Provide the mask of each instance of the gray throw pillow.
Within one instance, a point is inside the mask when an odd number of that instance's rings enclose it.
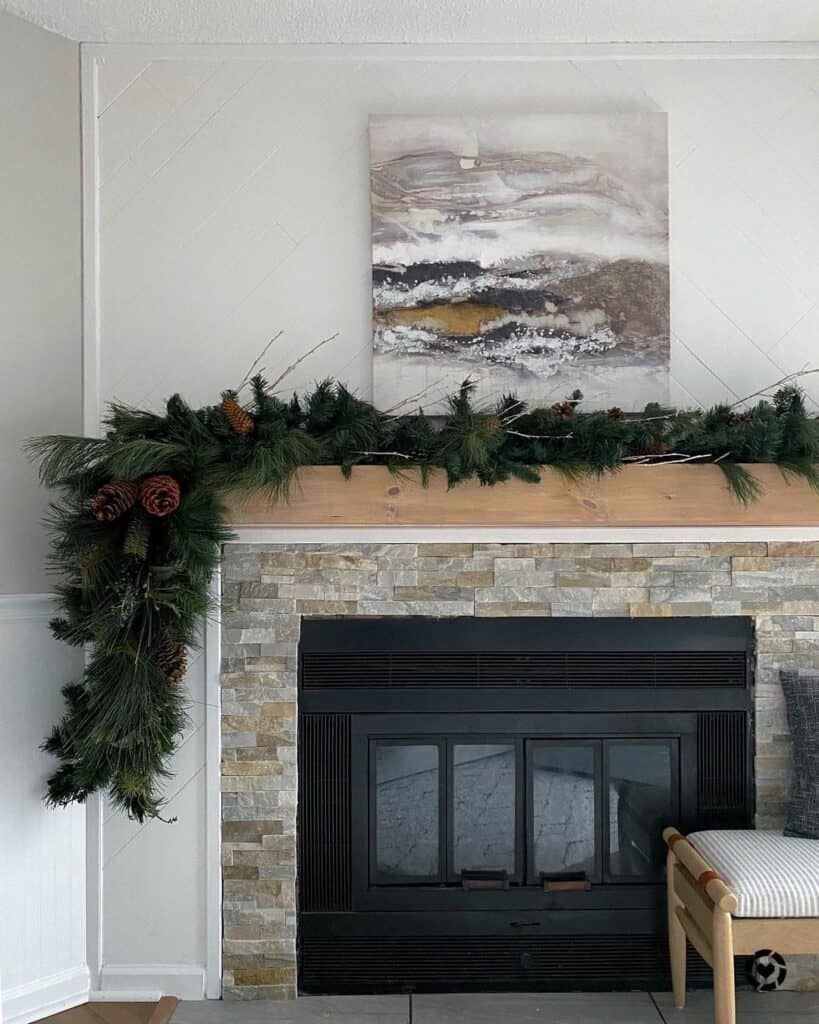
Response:
[[[787,824],[784,835],[819,839],[819,676],[799,676],[794,672],[781,672],[781,678],[793,748],[793,768]]]

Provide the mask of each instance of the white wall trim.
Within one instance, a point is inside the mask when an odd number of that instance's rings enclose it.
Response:
[[[53,595],[49,594],[10,594],[0,596],[0,623],[33,622],[47,622],[54,616],[56,608]]]
[[[675,42],[631,42],[496,44],[492,43],[388,44],[309,44],[158,44],[85,42],[81,44],[82,53],[91,58],[102,58],[106,56],[139,55],[147,61],[182,59],[272,59],[298,61],[318,58],[343,61],[352,59],[425,61],[432,59],[451,62],[479,60],[528,62],[578,60],[743,60],[816,59],[819,55],[819,42],[774,41],[722,42],[679,41]]]
[[[81,234],[82,238],[82,394],[83,433],[87,436],[98,436],[101,426],[100,387],[99,251],[99,182],[97,112],[98,108],[97,59],[88,55],[81,45],[80,50],[80,110],[82,206]],[[92,989],[99,987],[103,961],[103,833],[104,799],[102,794],[93,794],[86,802],[86,956]]]
[[[105,964],[102,971],[100,988],[92,989],[89,997],[91,1001],[148,1001],[157,1000],[164,995],[172,995],[184,1000],[201,1000],[204,994],[205,982],[205,969],[202,965],[182,964]]]
[[[221,690],[220,682],[221,666],[221,574],[218,570],[212,578],[210,588],[211,610],[206,621],[204,641],[205,676],[205,794],[206,808],[205,831],[205,875],[206,897],[205,920],[206,941],[205,948],[205,998],[218,1000],[221,996],[222,954],[222,880],[221,857]]]
[[[100,338],[99,291],[99,155],[97,122],[98,100],[98,59],[80,46],[80,77],[82,217],[81,224],[82,250],[82,306],[83,328],[82,350],[83,412],[83,431],[88,436],[96,436],[100,429]]]
[[[678,543],[720,541],[778,541],[819,540],[819,527],[575,527],[407,527],[247,527],[235,529],[232,543],[256,545],[289,544],[386,543],[416,543],[453,542],[479,543]]]
[[[78,1005],[87,1000],[89,989],[89,976],[86,966],[78,966],[4,990],[2,1002],[2,1018],[5,1024],[25,1024]]]

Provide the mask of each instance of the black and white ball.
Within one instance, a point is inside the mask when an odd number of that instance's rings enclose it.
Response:
[[[754,956],[751,968],[751,980],[757,992],[768,992],[781,988],[787,976],[787,969],[785,960],[780,954],[772,950],[760,950]]]

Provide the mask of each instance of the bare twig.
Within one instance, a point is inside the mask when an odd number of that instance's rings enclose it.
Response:
[[[670,452],[663,454],[650,454],[624,457],[623,461],[637,465],[649,466],[656,465],[670,465],[705,459],[712,459],[711,453],[688,455],[684,453]]]
[[[575,433],[571,432],[565,434],[558,435],[544,434],[530,434],[514,430],[510,430],[503,427],[503,432],[515,436],[527,439],[534,439],[565,440],[573,437]]]
[[[819,368],[812,368],[808,369],[804,369],[785,375],[779,380],[745,397],[739,399],[730,405],[730,409],[745,403],[756,397],[762,396],[773,389],[777,389],[782,386],[792,381],[811,374],[819,373]]]
[[[322,340],[302,355],[287,367],[279,377],[269,386],[268,390],[271,392],[295,369],[310,356],[323,346],[334,340],[338,337],[338,331],[332,335]]]
[[[396,451],[357,451],[355,454],[368,457],[377,456],[390,457],[388,456],[396,457],[411,461],[413,457],[410,455]]]
[[[431,382],[419,391],[409,396],[383,411],[383,415],[389,415],[404,406],[414,402],[434,388],[444,383],[447,378],[443,377],[435,381]]]
[[[627,417],[626,422],[630,424],[637,423],[642,423],[658,421],[674,418],[679,414],[677,409],[661,415],[649,417],[643,417],[631,419]]]
[[[252,374],[273,344],[281,337],[284,332],[280,330],[270,339],[256,358],[243,378],[236,392],[238,394],[251,378]]]

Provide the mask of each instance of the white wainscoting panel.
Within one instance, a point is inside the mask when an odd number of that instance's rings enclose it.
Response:
[[[14,595],[0,598],[0,777],[3,781],[0,802],[0,969],[2,976],[2,1018],[5,1024],[24,1024],[86,1000],[89,986],[85,946],[85,815],[82,807],[54,810],[44,806],[45,781],[55,762],[38,747],[62,711],[61,686],[78,677],[83,663],[80,654],[51,638],[47,623],[55,610],[48,595]]]
[[[93,997],[129,998],[129,994],[140,993],[140,998],[152,998],[152,993],[169,994],[188,999],[203,997],[206,951],[206,917],[205,744],[206,726],[204,650],[195,652],[185,681],[189,697],[189,722],[172,763],[173,776],[166,784],[163,817],[176,821],[149,820],[140,825],[109,806],[105,810],[103,828],[103,960],[100,987]]]

